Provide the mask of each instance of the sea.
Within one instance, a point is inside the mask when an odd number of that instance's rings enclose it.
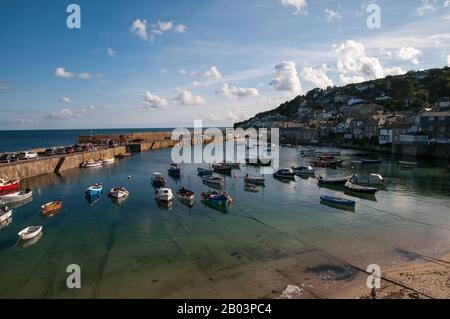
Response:
[[[33,149],[45,148],[57,146],[65,146],[75,144],[78,136],[82,135],[99,134],[120,134],[146,132],[161,132],[172,131],[172,128],[123,128],[119,129],[76,129],[54,130],[10,130],[0,131],[0,153],[7,152],[12,152],[23,151]]]

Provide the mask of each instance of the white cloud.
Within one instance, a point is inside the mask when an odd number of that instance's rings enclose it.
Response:
[[[300,13],[302,13],[307,14],[306,7],[307,7],[307,3],[306,0],[281,0],[282,5],[286,7],[288,7],[290,6],[295,8],[297,10],[292,14],[296,15]]]
[[[166,69],[160,69],[160,71],[158,71],[162,74],[167,74],[168,72],[168,70]]]
[[[187,31],[187,26],[182,24],[181,24],[174,26],[174,32],[179,33],[183,33]]]
[[[108,55],[111,57],[115,57],[116,55],[116,51],[113,49],[109,47],[108,46],[107,51]]]
[[[95,110],[95,106],[91,105],[87,107],[76,109],[72,109],[66,108],[59,111],[49,113],[44,117],[50,120],[70,120],[81,117],[84,113],[85,114],[90,111]]]
[[[276,91],[282,91],[289,92],[295,94],[301,94],[303,90],[297,73],[296,66],[295,62],[289,61],[285,61],[275,66],[276,74],[274,75],[270,84]]]
[[[180,70],[179,71],[180,74],[185,75],[189,73],[186,71],[187,70],[182,69]]]
[[[349,40],[339,46],[335,45],[334,50],[337,55],[337,68],[341,82],[344,84],[361,82],[384,77],[389,73],[393,73],[404,72],[398,67],[384,69],[378,59],[374,57],[368,57],[366,54],[364,45],[361,43],[353,40]]]
[[[423,16],[427,14],[428,13],[436,11],[436,1],[425,0],[421,0],[421,4],[417,9],[416,11],[418,16]],[[444,5],[446,6],[445,3]]]
[[[197,106],[206,104],[205,103],[205,101],[201,96],[197,96],[193,95],[191,91],[183,89],[178,89],[179,94],[173,99],[182,105],[197,105]]]
[[[402,47],[401,49],[396,52],[396,56],[401,59],[403,60],[407,60],[413,63],[414,64],[419,64],[419,62],[418,57],[423,54],[422,51],[412,47]]]
[[[73,101],[68,97],[61,97],[59,100],[60,102],[69,104],[70,103]]]
[[[33,120],[29,119],[24,119],[20,118],[14,121],[16,122],[16,123],[21,126],[26,126],[33,125],[36,123]]]
[[[224,83],[220,89],[216,91],[216,94],[219,95],[228,99],[232,99],[250,97],[255,97],[259,96],[259,91],[255,88],[240,88],[232,86],[231,87],[226,83]]]
[[[329,23],[333,22],[334,21],[342,18],[342,15],[338,12],[327,8],[323,11],[328,14],[328,15],[327,19]]]
[[[235,112],[234,112],[230,110],[227,110],[227,115],[226,119],[235,122],[240,122],[245,120],[249,118],[250,116],[247,114],[243,112],[238,108],[237,107]]]
[[[209,82],[205,82],[193,81],[192,83],[191,81],[191,86],[193,86],[195,88],[202,88],[207,87],[211,84]]]
[[[158,21],[157,23],[152,25],[152,27],[151,32],[155,34],[161,35],[165,32],[172,31],[176,33],[183,33],[187,31],[187,26],[182,24],[177,24],[179,25],[174,24],[173,21]]]
[[[447,63],[449,67],[450,65],[450,55],[448,55],[447,59]]]
[[[221,80],[222,78],[222,76],[216,66],[211,66],[208,70],[204,71],[192,72],[192,75],[196,77],[203,78],[210,80]]]
[[[384,68],[385,76],[389,76],[390,75],[392,76],[405,74],[407,72],[399,67],[393,67],[391,68]]]
[[[147,28],[147,21],[146,19],[140,20],[141,19],[136,19],[133,23],[130,29],[130,31],[136,35],[140,38],[144,40],[150,40],[149,33],[148,35]]]
[[[166,108],[168,105],[168,101],[158,96],[153,94],[148,91],[147,90],[144,94],[144,98],[143,107],[147,109],[157,109]]]
[[[328,77],[326,73],[328,70],[325,64],[317,69],[315,69],[311,67],[304,67],[301,72],[301,76],[302,80],[306,81],[313,84],[316,87],[321,88],[325,88],[329,86],[333,86],[333,81]]]
[[[65,68],[61,67],[59,67],[55,69],[54,74],[57,77],[61,77],[67,79],[71,78],[75,75],[74,74],[65,70]]]
[[[93,74],[89,72],[82,72],[84,73],[80,73],[76,76],[80,79],[85,80],[89,80],[93,78],[100,78],[104,77],[102,75],[97,73],[98,74]]]

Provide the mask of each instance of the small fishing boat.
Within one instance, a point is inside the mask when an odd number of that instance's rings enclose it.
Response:
[[[157,188],[159,189],[155,190],[155,198],[157,201],[168,202],[172,201],[173,199],[173,194],[171,189],[169,188]]]
[[[92,159],[88,160],[88,161],[83,163],[82,166],[84,168],[90,168],[101,167],[102,165],[102,161],[95,161]]]
[[[168,169],[168,172],[169,176],[175,177],[179,178],[181,174],[181,170],[177,163],[176,164],[172,163]]]
[[[195,199],[195,193],[183,187],[182,188],[178,190],[177,195],[180,200],[187,201],[194,201]]]
[[[233,169],[240,169],[240,163],[230,162],[228,162],[225,164]]]
[[[202,181],[206,184],[211,185],[218,187],[223,187],[224,181],[224,179],[220,177],[216,177],[211,175],[207,175],[202,177]]]
[[[366,165],[378,165],[382,164],[382,160],[378,160],[366,159],[362,159],[361,162],[361,164]]]
[[[252,176],[247,174],[244,179],[245,183],[247,184],[260,185],[264,185],[265,183],[265,178],[262,176]]]
[[[115,158],[114,157],[112,158],[106,158],[102,159],[102,163],[103,165],[108,164],[114,163],[115,162]]]
[[[162,188],[166,185],[166,181],[162,175],[161,173],[156,172],[153,174],[152,181],[152,185],[156,188]]]
[[[369,176],[355,175],[354,174],[350,180],[353,184],[375,185],[383,185],[384,183],[384,178],[379,174],[370,174]]]
[[[86,189],[85,194],[89,196],[99,196],[102,194],[103,190],[102,184],[100,183],[94,183],[96,184],[92,185]]]
[[[375,194],[378,190],[377,188],[362,186],[354,184],[350,181],[348,181],[344,186],[346,190],[348,190],[354,192],[366,194]]]
[[[29,240],[39,235],[42,231],[42,226],[29,226],[19,232],[18,235],[22,240]]]
[[[400,166],[400,167],[405,168],[414,168],[418,166],[418,162],[406,161],[398,161],[398,162]]]
[[[12,215],[12,209],[11,209],[6,206],[5,206],[1,208],[0,209],[0,224],[4,222],[9,219]]]
[[[222,193],[212,192],[201,193],[202,200],[207,203],[215,206],[219,206],[226,207],[230,205],[231,205],[232,201],[231,197],[226,193],[224,192]]]
[[[220,163],[222,164],[213,164],[212,166],[214,171],[220,173],[226,174],[230,174],[232,170],[232,167],[225,163]]]
[[[0,193],[5,192],[18,190],[20,187],[20,181],[19,179],[15,180],[8,180],[0,179]]]
[[[55,213],[57,211],[61,209],[62,205],[62,201],[60,200],[56,200],[45,204],[41,206],[41,211],[42,215],[51,215]]]
[[[32,197],[33,193],[31,190],[27,189],[28,190],[17,192],[16,192],[0,196],[0,202],[5,203],[15,203],[23,201]]]
[[[197,169],[198,175],[199,176],[203,176],[212,175],[213,171],[208,169],[200,168]]]
[[[259,190],[258,186],[254,185],[255,184],[246,183],[244,186],[244,191],[256,193],[260,191]]]
[[[326,195],[322,195],[320,198],[322,202],[333,206],[338,206],[354,208],[356,204],[356,202],[352,200],[336,197],[334,197]]]
[[[123,187],[115,187],[111,189],[109,193],[109,196],[113,198],[119,199],[127,197],[129,194],[129,192]]]
[[[301,176],[314,176],[315,174],[315,170],[313,167],[309,166],[301,166],[299,167],[294,167],[292,168],[294,171],[296,175]]]
[[[275,172],[273,176],[276,178],[287,179],[291,179],[295,180],[295,173],[292,169],[288,168],[283,168],[285,169],[281,169]]]
[[[320,155],[319,158],[319,160],[324,161],[330,161],[335,159],[335,156],[327,155]]]
[[[316,150],[313,148],[306,148],[302,150],[300,154],[304,157],[314,157],[316,154]]]
[[[332,178],[325,178],[321,176],[320,175],[317,179],[319,185],[345,185],[347,181],[352,177],[350,176],[346,177]]]

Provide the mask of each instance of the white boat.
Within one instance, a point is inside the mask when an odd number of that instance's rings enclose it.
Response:
[[[22,240],[28,240],[33,238],[39,235],[42,231],[42,226],[29,226],[19,232],[18,235]]]
[[[111,189],[109,194],[111,197],[119,199],[127,197],[129,194],[129,192],[123,187],[115,187]]]
[[[84,168],[88,168],[101,167],[102,165],[102,161],[95,161],[92,159],[88,160],[88,161],[83,163],[82,166]]]
[[[418,162],[404,161],[400,161],[398,162],[401,167],[408,168],[414,168],[418,166]]]
[[[244,179],[245,183],[256,185],[264,185],[265,183],[265,178],[262,176],[256,176],[246,175],[246,177]]]
[[[6,206],[0,209],[0,223],[2,223],[7,220],[12,216],[12,209],[11,209]]]
[[[23,201],[32,197],[33,193],[31,190],[25,190],[27,191],[22,191],[0,196],[0,202],[5,203],[13,203]]]
[[[173,194],[171,189],[169,188],[160,188],[155,191],[155,198],[157,201],[168,202],[172,201],[173,199]]]
[[[112,158],[106,158],[102,159],[102,164],[108,164],[113,163],[115,162],[115,158],[114,157]]]
[[[296,175],[303,176],[315,176],[315,170],[313,167],[309,166],[302,166],[298,167],[294,167],[292,168],[294,171]]]
[[[384,183],[384,178],[379,174],[370,174],[369,176],[355,175],[353,175],[351,179],[350,179],[352,183],[356,184],[371,185],[383,185]]]

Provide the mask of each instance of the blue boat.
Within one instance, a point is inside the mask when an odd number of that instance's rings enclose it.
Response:
[[[231,205],[232,201],[231,197],[225,193],[209,192],[201,194],[202,200],[206,203],[216,206],[226,207],[230,205]]]
[[[320,197],[322,202],[335,206],[339,206],[344,207],[354,208],[356,204],[356,202],[352,200],[336,197],[334,197],[326,195],[323,195]]]
[[[376,160],[366,159],[362,159],[361,162],[361,164],[366,165],[378,165],[382,164],[382,160]]]
[[[102,184],[101,183],[97,183],[87,188],[87,190],[85,192],[86,195],[92,197],[99,196],[102,194],[103,190]]]
[[[285,169],[281,169],[274,173],[274,177],[276,178],[285,179],[290,179],[295,180],[295,173],[292,169],[286,168]]]
[[[171,164],[169,168],[168,167],[168,172],[169,176],[174,177],[180,177],[181,173],[181,170],[177,164]]]

